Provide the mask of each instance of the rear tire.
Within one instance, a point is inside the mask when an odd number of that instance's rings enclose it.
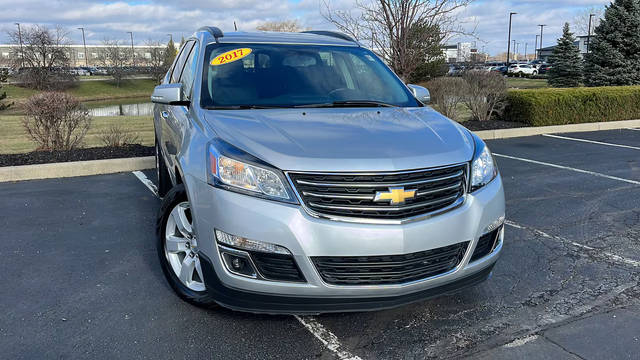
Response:
[[[171,188],[171,180],[164,159],[160,150],[159,144],[156,138],[155,145],[156,170],[158,185],[157,189],[158,191],[158,196],[162,198],[168,193]]]
[[[169,284],[179,297],[187,302],[200,307],[210,308],[218,306],[210,295],[204,284],[203,273],[200,263],[196,238],[191,215],[191,211],[184,185],[178,184],[169,191],[164,198],[158,215],[157,226],[157,252],[163,273]]]

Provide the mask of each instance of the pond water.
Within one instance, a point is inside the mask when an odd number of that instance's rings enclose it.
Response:
[[[153,103],[149,102],[142,102],[144,103],[122,104],[116,104],[101,106],[91,107],[87,110],[89,110],[89,114],[95,117],[108,116],[149,116],[153,115]]]

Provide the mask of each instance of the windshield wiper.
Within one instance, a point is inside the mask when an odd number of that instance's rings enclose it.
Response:
[[[342,107],[398,107],[392,104],[376,101],[362,100],[346,100],[344,101],[338,101],[323,103],[309,104],[297,105],[293,107],[300,108],[319,108]]]
[[[285,108],[281,106],[256,105],[232,105],[230,106],[206,106],[205,109],[210,110],[230,110],[251,109],[266,109]]]

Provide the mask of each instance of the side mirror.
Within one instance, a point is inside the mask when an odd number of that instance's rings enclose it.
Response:
[[[407,86],[417,100],[424,104],[428,104],[430,101],[430,92],[425,88],[424,87],[412,84],[408,84]]]
[[[150,100],[154,103],[172,105],[181,105],[185,106],[189,105],[189,101],[183,98],[182,91],[182,85],[179,83],[172,84],[166,84],[160,85],[155,87],[153,93]]]

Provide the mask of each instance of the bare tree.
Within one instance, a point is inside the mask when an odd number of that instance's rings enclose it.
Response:
[[[591,29],[592,35],[595,28],[599,25],[600,21],[604,16],[605,6],[593,6],[578,12],[573,19],[571,28],[576,32],[576,35],[588,35],[589,25],[589,20],[590,14],[594,14],[591,21]]]
[[[419,48],[431,46],[435,42],[440,43],[457,34],[468,34],[462,26],[463,22],[459,14],[459,10],[467,6],[472,0],[357,0],[355,8],[348,10],[341,10],[333,9],[330,4],[326,1],[322,14],[324,18],[334,24],[339,30],[352,36],[367,44],[386,61],[401,78],[406,79],[414,71],[416,67],[428,60],[424,58],[425,52]]]
[[[131,58],[131,48],[118,40],[105,39],[101,42],[103,46],[98,53],[98,61],[107,69],[107,73],[113,78],[118,88],[123,80],[127,74],[125,67]]]
[[[166,73],[170,64],[167,64],[167,54],[168,48],[159,42],[150,40],[145,43],[149,48],[149,52],[150,56],[147,60],[147,66],[149,66],[150,72],[155,81],[159,84],[162,80]]]
[[[490,120],[492,116],[501,114],[506,104],[507,84],[505,78],[498,73],[475,70],[471,70],[464,73],[462,77],[466,84],[466,88],[464,98],[464,102],[471,112],[473,120],[483,121]]]
[[[36,25],[29,27],[23,27],[20,33],[11,30],[8,34],[11,42],[17,45],[22,44],[22,46],[16,46],[12,49],[15,68],[23,67],[19,70],[18,81],[28,87],[40,90],[48,90],[60,87],[68,81],[72,82],[73,78],[69,72],[62,71],[62,68],[69,65],[70,42],[67,31],[60,26],[50,29],[43,25]]]
[[[80,146],[91,124],[92,119],[87,109],[75,98],[67,93],[59,92],[41,92],[29,98],[24,105],[25,115],[22,122],[27,135],[38,145],[38,150],[69,150]]]
[[[257,30],[265,31],[288,32],[298,32],[304,30],[301,24],[296,20],[286,20],[282,21],[273,21],[265,22],[261,24],[256,27]]]

